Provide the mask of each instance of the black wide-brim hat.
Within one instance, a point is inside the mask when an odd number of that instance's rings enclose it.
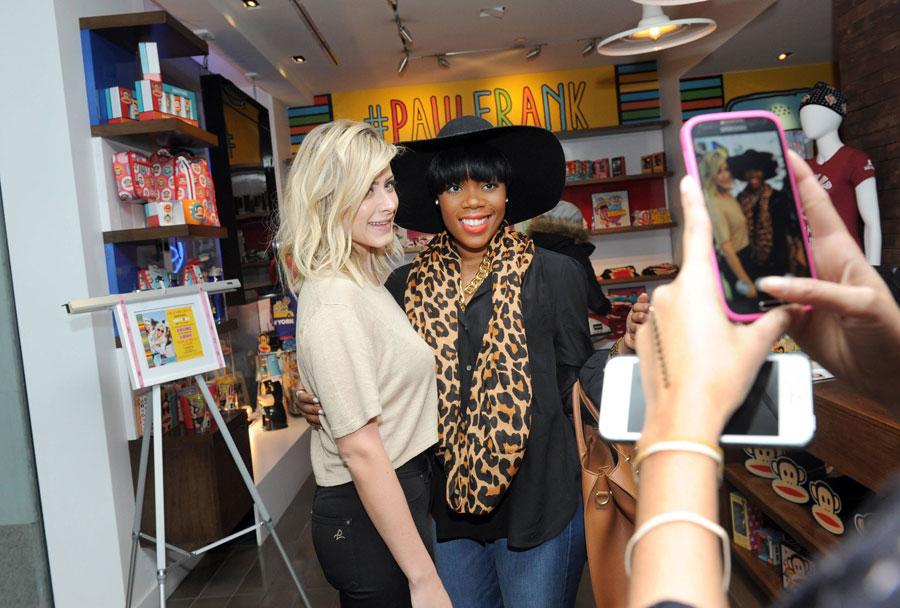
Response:
[[[558,203],[565,184],[565,158],[561,144],[553,133],[543,128],[530,126],[512,126],[494,127],[486,120],[472,116],[462,116],[448,122],[435,138],[401,143],[405,150],[390,163],[398,185],[399,206],[394,222],[404,228],[427,233],[438,233],[445,229],[440,211],[428,189],[426,175],[433,158],[440,152],[458,146],[482,143],[491,145],[505,156],[512,169],[505,218],[511,225],[530,219],[551,209]]]
[[[727,158],[727,163],[729,170],[733,176],[742,181],[745,181],[745,175],[747,171],[754,170],[760,170],[764,174],[763,179],[766,180],[773,178],[777,172],[778,164],[772,153],[755,151],[751,149],[744,152],[741,155]]]

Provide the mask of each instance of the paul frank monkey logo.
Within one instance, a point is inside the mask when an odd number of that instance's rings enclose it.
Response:
[[[843,535],[845,528],[842,519],[837,515],[840,513],[842,506],[841,500],[831,487],[825,481],[815,481],[810,484],[810,493],[815,503],[811,509],[813,516],[822,527],[836,535]]]
[[[807,504],[810,498],[809,493],[804,486],[807,480],[807,471],[791,459],[787,457],[782,456],[772,460],[771,464],[772,472],[777,476],[772,482],[773,489],[782,499],[798,504]]]
[[[773,479],[778,476],[772,471],[772,461],[783,454],[783,450],[770,448],[758,448],[745,448],[745,452],[748,456],[744,463],[745,468],[752,474],[756,476],[768,479]]]

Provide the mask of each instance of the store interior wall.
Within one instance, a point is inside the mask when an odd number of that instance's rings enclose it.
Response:
[[[12,285],[5,225],[0,222],[0,344],[5,345],[0,351],[0,485],[3,489],[0,499],[0,603],[11,606],[48,607],[52,605],[52,597],[31,437],[15,308],[15,301]],[[0,191],[0,220],[3,215],[2,191]]]

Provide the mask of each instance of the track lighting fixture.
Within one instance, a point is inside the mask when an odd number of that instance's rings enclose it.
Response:
[[[543,45],[537,45],[529,50],[524,57],[528,60],[534,59],[540,55]]]
[[[243,4],[246,8],[250,9],[259,8],[260,4],[258,0],[243,0]]]
[[[405,51],[399,63],[398,68],[398,74],[402,74],[407,67],[410,58],[409,51]]]
[[[401,23],[399,23],[398,30],[401,38],[405,44],[411,45],[413,41],[412,37],[409,31],[406,26]]]
[[[444,55],[438,55],[437,58],[437,62],[439,66],[443,68],[448,69],[450,68],[450,63],[446,56]]]
[[[596,47],[597,39],[592,39],[582,48],[581,52],[582,56],[588,56],[594,52]]]

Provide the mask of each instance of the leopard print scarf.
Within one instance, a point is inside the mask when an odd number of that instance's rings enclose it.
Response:
[[[770,185],[766,184],[758,195],[746,191],[740,194],[738,198],[742,211],[747,223],[754,261],[764,266],[768,261],[772,251],[774,236],[773,232],[772,215],[770,211],[770,200],[773,194],[773,189]]]
[[[477,359],[469,398],[463,404],[460,393],[459,362],[457,349],[461,263],[447,231],[436,236],[425,250],[418,255],[410,272],[405,297],[405,308],[410,322],[435,353],[439,409],[437,453],[447,474],[446,501],[453,511],[463,514],[487,514],[498,505],[521,465],[529,433],[532,390],[521,300],[524,276],[532,261],[535,247],[530,238],[503,225],[487,248],[492,258],[492,311]]]

